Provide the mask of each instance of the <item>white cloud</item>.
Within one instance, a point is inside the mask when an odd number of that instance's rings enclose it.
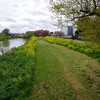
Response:
[[[50,10],[48,8],[49,4],[49,0],[0,0],[0,31],[5,28],[9,28],[11,31],[12,32],[17,32],[15,31],[24,32],[28,30],[32,30],[41,29],[55,30],[57,28],[54,26],[52,26],[53,21],[52,17],[52,13],[48,11]]]

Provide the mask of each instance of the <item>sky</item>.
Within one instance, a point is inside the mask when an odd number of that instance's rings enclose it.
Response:
[[[51,16],[54,15],[50,12],[48,6],[49,8],[49,0],[0,0],[0,33],[3,29],[7,28],[11,30],[10,31],[13,33],[22,33],[28,31],[32,31],[40,29],[44,29],[48,30],[53,31],[57,30],[57,27],[52,25],[54,21],[53,17]]]

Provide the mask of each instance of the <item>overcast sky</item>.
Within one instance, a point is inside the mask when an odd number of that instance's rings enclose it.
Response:
[[[56,30],[56,27],[52,25],[53,23],[52,13],[50,12],[48,8],[49,4],[49,0],[0,0],[0,32],[5,28],[9,28],[11,32],[23,32],[35,30],[40,29],[46,29],[51,31],[52,30]]]

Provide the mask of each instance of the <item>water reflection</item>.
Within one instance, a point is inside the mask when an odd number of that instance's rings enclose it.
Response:
[[[8,51],[15,47],[18,47],[24,44],[25,43],[25,39],[20,39],[16,38],[18,39],[13,39],[7,40],[0,42],[0,55],[1,55],[7,51]]]

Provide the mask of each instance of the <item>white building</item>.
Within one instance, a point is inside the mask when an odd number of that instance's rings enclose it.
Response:
[[[63,26],[61,29],[62,32],[64,32],[64,35],[67,36],[72,36],[74,34],[74,30],[72,25],[67,25],[69,26]]]

